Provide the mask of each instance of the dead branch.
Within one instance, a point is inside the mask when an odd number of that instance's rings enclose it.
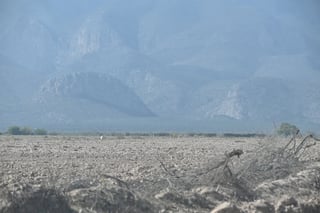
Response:
[[[170,180],[171,179],[167,178],[166,179],[170,188],[175,188],[173,184]]]
[[[231,173],[230,167],[229,169],[228,164],[229,163],[232,157],[236,156],[240,157],[240,155],[244,153],[243,150],[239,149],[235,149],[237,150],[234,150],[228,153],[225,153],[226,158],[213,167],[207,169],[206,171],[199,174],[197,175],[201,175],[206,174],[214,170],[219,168],[219,167],[223,166],[224,170],[225,168],[226,170],[227,166]]]
[[[303,147],[306,143],[307,139],[312,138],[313,138],[313,135],[307,135],[297,147],[294,153],[294,155],[297,155],[298,153]]]
[[[227,170],[227,171],[231,177],[232,175],[233,177],[233,174],[229,166],[228,165],[227,163],[224,167],[223,171],[224,169],[224,171]]]
[[[226,155],[230,158],[234,156],[237,156],[239,159],[240,155],[242,155],[244,153],[243,150],[239,149],[235,149]]]
[[[234,149],[234,150],[228,153],[225,153],[226,157],[225,162],[224,160],[224,165],[223,169],[224,171],[227,170],[230,176],[233,176],[233,174],[229,166],[229,163],[232,159],[232,157],[237,156],[239,159],[240,155],[242,155],[244,153],[243,150],[239,149]]]
[[[207,174],[214,170],[215,170],[223,166],[223,170],[227,170],[231,177],[233,174],[229,166],[228,165],[229,163],[232,159],[232,157],[237,156],[239,157],[244,153],[243,150],[239,149],[234,149],[234,150],[228,153],[226,152],[225,154],[226,158],[213,167],[211,167],[202,172],[197,174],[199,176]]]
[[[302,150],[299,155],[298,158],[300,158],[306,149],[307,149],[317,144],[315,143],[317,142],[315,142],[311,144],[307,144],[304,148],[300,149]]]
[[[217,169],[222,168],[224,172],[227,172],[232,178],[233,174],[232,171],[229,165],[230,162],[232,162],[232,158],[236,156],[239,158],[244,152],[240,149],[233,149],[232,151],[228,152],[225,153],[225,159],[219,162],[219,163],[212,167],[206,168],[206,169],[196,173],[192,175],[191,176],[192,177],[191,182],[203,175],[209,174],[213,171]],[[170,178],[171,177],[177,179],[181,178],[183,181],[184,175],[178,175],[168,169],[167,167],[159,157],[156,157],[160,164],[160,166],[164,173],[168,175],[169,177],[166,178],[170,187],[172,187],[174,186]],[[187,176],[190,178],[190,174]]]
[[[104,178],[116,180],[117,184],[121,187],[125,186],[128,190],[130,190],[129,185],[124,181],[120,179],[113,176],[108,175],[104,174],[102,174],[100,175],[104,177]]]
[[[294,154],[296,155],[300,152],[299,158],[302,154],[303,154],[305,150],[317,144],[315,143],[318,141],[320,141],[320,139],[319,139],[315,137],[311,134],[307,136],[306,136],[299,145],[296,150]],[[311,144],[306,144],[307,139],[309,139],[310,138],[314,140],[315,141]]]
[[[177,178],[179,178],[182,176],[179,176],[170,171],[169,170],[162,161],[158,158],[155,158],[158,160],[163,171],[170,176]]]
[[[163,173],[165,173],[170,176],[165,178],[168,183],[169,187],[177,192],[178,192],[175,186],[171,180],[170,179],[171,176],[172,177],[178,179],[182,177],[183,176],[179,176],[175,174],[174,173],[169,171],[169,170],[161,160],[157,157],[155,158],[159,161],[161,169],[165,172]]]
[[[312,146],[316,145],[315,142],[312,144],[307,144],[308,139],[310,139],[310,138],[316,141],[320,141],[320,139],[317,138],[312,135],[313,134],[308,135],[305,137],[303,139],[296,148],[296,138],[300,131],[298,129],[296,133],[293,137],[292,137],[290,141],[283,147],[279,153],[279,154],[283,154],[286,151],[286,149],[289,154],[290,152],[289,156],[291,156],[293,155],[297,157],[299,154],[299,158],[301,156],[304,151],[308,148],[312,147]],[[295,143],[293,148],[289,149],[288,150],[287,149],[294,140],[294,144]]]
[[[282,153],[286,150],[293,141],[295,142],[296,137],[297,137],[300,132],[300,130],[298,129],[295,134],[294,134],[290,140],[284,147],[281,152]]]

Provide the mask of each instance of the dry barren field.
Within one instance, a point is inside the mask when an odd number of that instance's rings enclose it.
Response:
[[[282,138],[272,137],[257,138],[215,137],[188,136],[164,137],[140,136],[107,136],[100,140],[98,136],[0,136],[0,213],[19,212],[160,212],[320,212],[320,142],[311,137]]]

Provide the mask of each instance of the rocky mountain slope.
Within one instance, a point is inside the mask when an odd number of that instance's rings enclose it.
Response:
[[[35,113],[50,114],[55,107],[63,116],[77,118],[78,121],[86,122],[83,111],[95,112],[96,117],[108,118],[116,112],[120,113],[122,118],[151,116],[160,118],[200,120],[206,122],[210,122],[221,116],[241,121],[252,122],[259,122],[272,126],[273,122],[291,121],[304,126],[320,125],[320,99],[317,79],[320,79],[320,41],[318,37],[320,30],[318,10],[320,6],[318,2],[313,0],[303,4],[298,1],[264,1],[259,3],[248,0],[242,2],[234,1],[227,2],[213,1],[151,1],[141,0],[137,2],[124,1],[70,1],[66,4],[61,1],[35,1],[31,3],[24,0],[13,2],[6,0],[2,4],[0,24],[0,51],[1,97],[11,92],[10,99],[2,98],[0,115],[3,121],[1,128],[5,127],[14,120],[24,120],[32,125],[34,121],[33,116],[18,117],[19,112],[26,115]],[[39,103],[39,99],[51,104],[51,108],[43,108]],[[13,112],[10,107],[3,107],[11,101],[16,106]],[[81,104],[83,110],[74,110],[84,99],[87,104]]]
[[[44,104],[47,105],[51,103],[55,105],[64,105],[64,100],[72,99],[83,100],[87,101],[93,104],[100,105],[103,109],[109,108],[121,112],[130,116],[152,116],[153,114],[144,104],[136,94],[120,81],[104,74],[88,73],[74,73],[64,76],[50,79],[42,86],[36,101],[40,104]],[[102,116],[104,113],[98,113],[96,108],[91,114],[96,114]],[[92,109],[81,106],[86,111],[90,111]],[[79,107],[72,106],[71,111]],[[61,99],[62,102],[58,103],[56,102]],[[103,115],[107,116],[111,115]]]

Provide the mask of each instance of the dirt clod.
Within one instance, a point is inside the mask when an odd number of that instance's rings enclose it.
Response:
[[[156,207],[152,205],[146,200],[142,199],[131,192],[125,189],[119,188],[111,188],[107,189],[92,187],[93,188],[77,189],[73,190],[68,193],[70,200],[71,206],[80,212],[80,208],[84,212],[96,212],[100,213],[107,212],[133,212],[131,213],[140,212],[156,212]]]
[[[276,206],[276,212],[279,213],[288,213],[293,212],[291,213],[298,212],[299,212],[298,203],[298,202],[295,198],[291,197],[284,197],[280,199]]]
[[[211,213],[240,213],[242,212],[239,207],[236,206],[236,205],[229,202],[226,202],[222,203],[216,207],[216,208],[211,211]]]
[[[264,200],[257,200],[251,203],[250,204],[248,210],[248,212],[265,213],[274,213],[275,211],[275,209],[273,205],[268,202]]]

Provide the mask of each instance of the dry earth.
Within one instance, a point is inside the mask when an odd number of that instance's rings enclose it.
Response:
[[[309,138],[299,146],[303,138],[297,138],[287,146],[290,138],[267,137],[263,138],[189,137],[185,136],[169,137],[135,136],[108,136],[101,140],[96,136],[0,136],[0,213],[17,212],[178,212],[246,212],[320,212],[320,142]],[[235,156],[228,157],[227,153],[240,148],[244,152],[239,158]]]

